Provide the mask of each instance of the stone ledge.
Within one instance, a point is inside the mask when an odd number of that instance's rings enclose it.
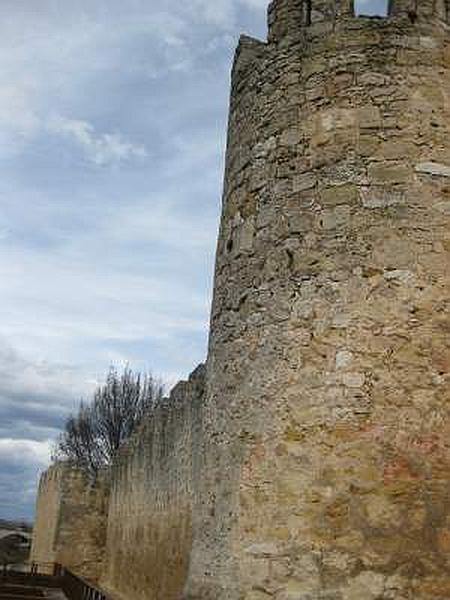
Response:
[[[425,163],[420,163],[416,165],[415,170],[417,173],[426,174],[434,176],[450,177],[450,166],[444,165],[439,163],[429,162],[423,162]]]

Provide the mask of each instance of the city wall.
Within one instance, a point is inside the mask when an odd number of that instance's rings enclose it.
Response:
[[[94,485],[79,471],[64,464],[53,466],[42,476],[39,488],[31,561],[41,564],[56,563],[63,565],[77,575],[102,587],[115,600],[145,600],[149,598],[180,599],[187,579],[193,540],[193,516],[196,484],[200,479],[199,468],[202,434],[202,411],[205,382],[205,368],[202,364],[191,375],[188,381],[177,383],[168,398],[154,408],[150,416],[120,453],[112,473],[107,479],[100,477]]]
[[[56,562],[56,549],[57,539],[60,517],[62,494],[62,480],[64,476],[63,469],[53,466],[46,471],[41,477],[39,485],[30,559],[30,561],[42,564],[47,563],[51,564]]]
[[[450,595],[450,342],[450,54],[449,5],[443,0],[391,0],[389,18],[355,18],[351,0],[276,0],[270,5],[268,42],[241,37],[233,70],[222,221],[218,246],[206,376],[183,385],[123,453],[114,471],[102,583],[119,600],[446,600]]]
[[[103,568],[109,494],[109,476],[100,476],[95,483],[90,482],[82,473],[64,464],[60,464],[52,467],[42,476],[39,489],[30,561],[51,570],[51,563],[61,564],[92,583],[97,583]]]
[[[193,529],[194,489],[199,478],[199,463],[201,440],[201,414],[204,392],[204,366],[199,366],[187,382],[181,382],[172,391],[168,400],[156,408],[152,416],[122,453],[114,469],[109,512],[107,543],[105,550],[106,567],[101,584],[115,598],[126,600],[146,600],[150,599],[180,600],[188,574],[194,533]]]

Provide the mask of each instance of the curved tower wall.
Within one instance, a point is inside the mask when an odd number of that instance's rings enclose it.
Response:
[[[204,422],[203,479],[197,498],[195,536],[186,598],[206,600],[442,600],[450,598],[450,313],[450,47],[444,0],[392,0],[388,19],[355,18],[350,0],[275,0],[269,10],[269,43],[242,37],[233,72],[223,214],[217,256]]]

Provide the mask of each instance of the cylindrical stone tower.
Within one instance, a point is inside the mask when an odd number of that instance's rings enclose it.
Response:
[[[223,214],[218,249],[208,365],[207,397],[203,427],[203,477],[196,508],[196,531],[186,598],[202,600],[448,600],[450,596],[450,43],[446,0],[391,0],[388,18],[355,18],[351,0],[275,0],[269,8],[269,43],[242,38],[233,71]]]

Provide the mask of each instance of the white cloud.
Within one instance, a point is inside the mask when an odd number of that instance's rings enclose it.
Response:
[[[19,354],[4,338],[0,337],[0,406],[7,399],[13,404],[17,404],[17,409],[27,407],[34,410],[45,407],[48,412],[58,415],[72,407],[78,397],[91,391],[93,382],[82,376],[78,370],[71,365],[54,362],[50,365],[47,361],[36,357],[34,361],[26,357],[23,353]],[[10,320],[14,321],[14,313],[9,313]]]
[[[0,156],[11,156],[21,151],[29,142],[34,137],[40,126],[40,121],[34,109],[33,102],[33,98],[34,90],[22,82],[0,81]]]
[[[4,316],[0,324],[0,509],[11,514],[29,514],[38,470],[48,464],[49,438],[54,437],[68,411],[102,379],[110,362],[129,362],[135,369],[150,369],[172,383],[204,359],[214,249],[221,190],[229,69],[234,45],[241,29],[257,35],[264,29],[265,0],[165,0],[121,0],[68,2],[4,0],[0,7],[0,157],[0,199],[0,311]],[[89,165],[100,167],[120,165],[120,169],[85,168]],[[253,30],[247,27],[258,14],[258,23]]]
[[[252,9],[261,11],[262,10],[267,9],[268,5],[268,4],[267,0],[240,0],[243,5],[248,7]]]
[[[64,117],[55,117],[49,121],[49,129],[52,133],[59,134],[66,137],[78,145],[83,151],[89,160],[99,166],[103,166],[128,160],[135,158],[145,158],[147,154],[146,148],[142,145],[138,144],[134,144],[124,139],[121,134],[115,133],[97,133],[93,125],[85,121],[66,118]]]
[[[111,240],[132,243],[156,242],[165,247],[173,249],[186,257],[197,251],[209,251],[214,245],[216,237],[216,221],[210,217],[196,214],[192,215],[182,213],[175,204],[157,202],[153,199],[148,199],[147,202],[142,202],[131,211],[119,211],[105,225],[104,235]]]
[[[12,463],[18,462],[20,464],[31,464],[42,467],[46,467],[50,463],[51,449],[51,443],[49,440],[40,442],[26,439],[14,439],[4,438],[0,440],[0,461]]]
[[[6,240],[9,235],[9,230],[5,228],[1,228],[3,229],[0,229],[0,241]]]
[[[14,127],[19,134],[25,137],[33,134],[39,126],[39,120],[33,110],[31,103],[32,90],[23,84],[12,84],[8,85],[2,85],[0,89],[0,127]]]
[[[191,2],[192,10],[206,22],[212,25],[224,28],[228,28],[233,25],[236,17],[235,8],[235,3],[228,0],[216,0],[212,2],[209,0],[193,0]]]

